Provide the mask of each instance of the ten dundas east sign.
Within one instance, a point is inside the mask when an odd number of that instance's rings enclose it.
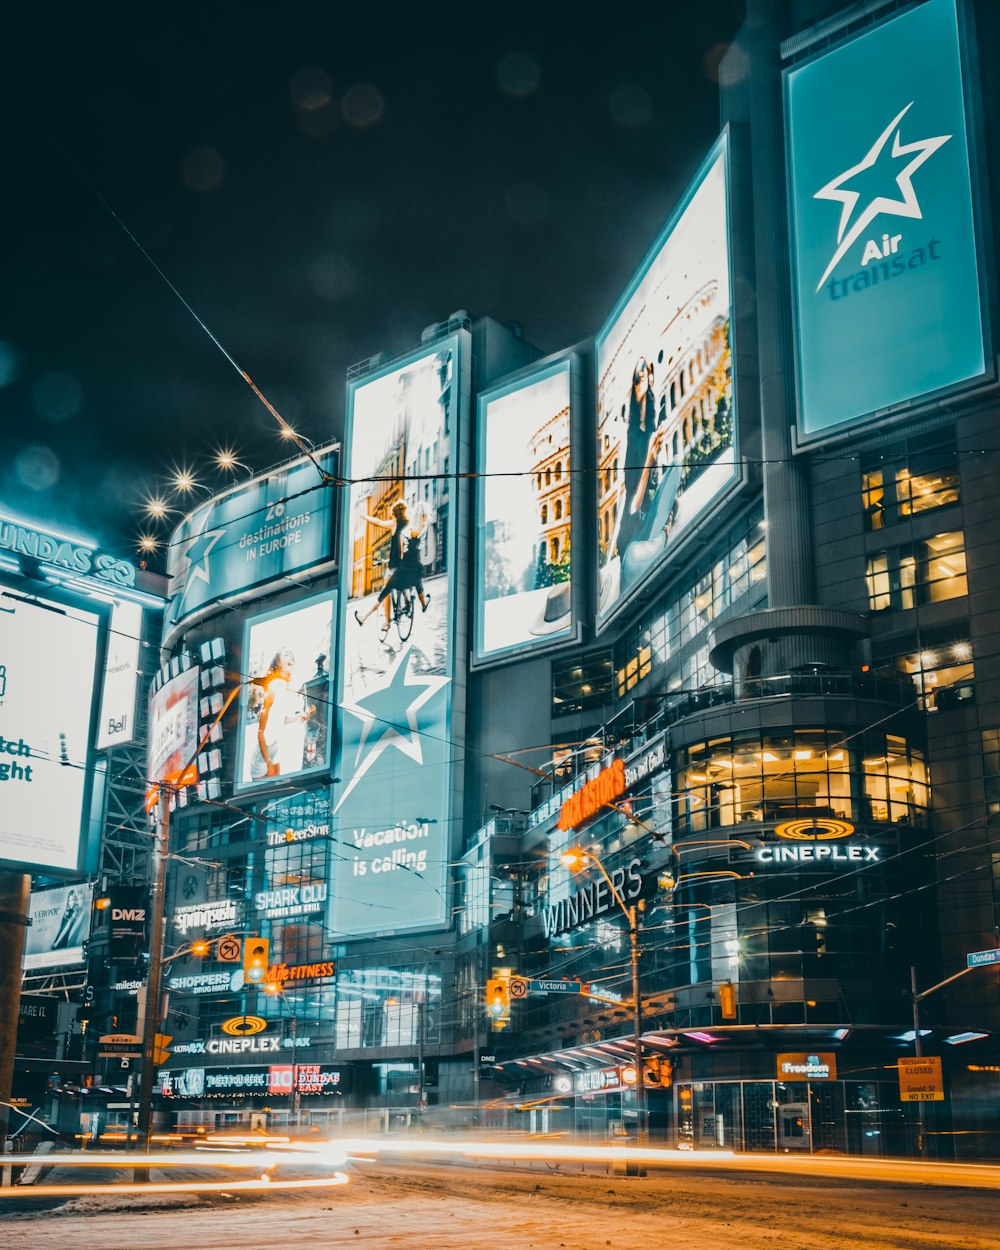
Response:
[[[959,26],[955,0],[927,0],[785,74],[785,88],[793,283],[796,303],[800,434],[808,440],[887,408],[985,375],[986,361]]]

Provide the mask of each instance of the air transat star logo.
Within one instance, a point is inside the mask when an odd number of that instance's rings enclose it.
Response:
[[[862,233],[880,213],[903,218],[922,219],[922,213],[912,182],[913,173],[953,136],[945,135],[904,144],[901,139],[900,123],[913,104],[912,100],[888,125],[861,161],[839,175],[814,194],[815,199],[839,201],[842,207],[837,237],[838,245],[816,289],[820,290],[840,260]],[[879,162],[891,136],[892,142],[891,152],[886,160],[906,159],[906,164],[896,173],[891,165],[886,171],[887,177],[894,178],[896,194],[872,196],[864,208],[854,216],[863,192],[848,187],[851,180],[859,180]]]
[[[183,542],[178,557],[178,564],[175,584],[180,583],[182,587],[181,605],[192,587],[198,580],[210,585],[210,556],[216,545],[225,533],[224,529],[208,530],[202,529]],[[202,527],[207,523],[211,509],[207,509],[198,523]]]
[[[338,811],[350,794],[383,753],[392,747],[420,765],[424,764],[418,713],[440,689],[448,684],[448,677],[413,673],[410,665],[415,650],[411,647],[406,650],[388,674],[385,685],[353,703],[343,702],[342,707],[361,721],[363,726],[355,759],[355,772],[334,809]]]

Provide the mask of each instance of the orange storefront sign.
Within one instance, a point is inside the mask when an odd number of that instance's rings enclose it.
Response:
[[[598,813],[603,806],[610,804],[623,795],[626,789],[624,760],[615,759],[593,779],[587,782],[562,804],[558,824],[560,830],[573,829]]]

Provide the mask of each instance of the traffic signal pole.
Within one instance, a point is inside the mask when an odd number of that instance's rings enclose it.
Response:
[[[138,1113],[138,1137],[140,1149],[147,1155],[150,1151],[153,1125],[152,1096],[155,1067],[156,1036],[159,1029],[165,910],[165,886],[170,824],[170,791],[161,783],[159,791],[159,807],[157,827],[153,838],[151,860],[152,873],[151,900],[150,949],[142,1039],[143,1053]],[[148,1182],[148,1166],[134,1170],[136,1182]]]

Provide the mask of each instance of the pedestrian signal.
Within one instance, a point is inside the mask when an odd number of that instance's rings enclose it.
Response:
[[[269,941],[260,938],[253,937],[246,939],[244,946],[244,978],[247,983],[253,985],[261,984],[266,980],[269,963]]]

